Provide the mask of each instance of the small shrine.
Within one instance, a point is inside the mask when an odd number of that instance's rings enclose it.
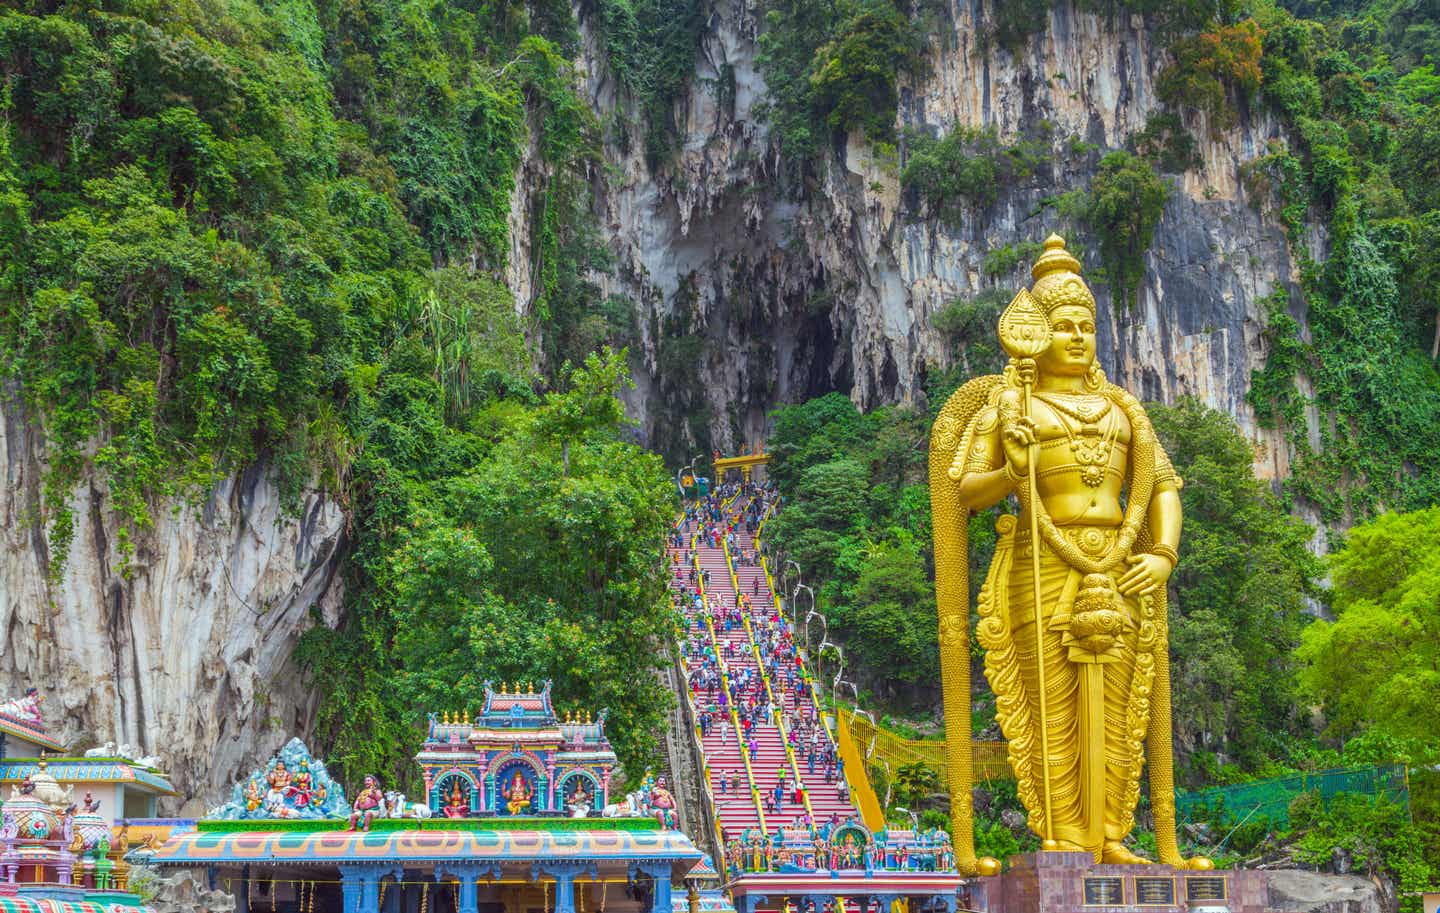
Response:
[[[263,768],[254,771],[241,783],[234,785],[230,801],[210,811],[209,818],[227,820],[302,819],[344,818],[350,812],[343,788],[330,778],[324,763],[313,758],[301,740],[293,737]]]
[[[143,755],[128,745],[117,745],[113,742],[86,750],[81,757],[65,757],[65,746],[51,735],[43,717],[44,695],[32,686],[21,697],[0,703],[0,789],[19,785],[43,769],[46,776],[73,794],[73,801],[90,807],[110,825],[120,825],[129,820],[155,818],[159,798],[176,795],[174,787],[162,771],[159,757]]]
[[[0,703],[0,788],[9,787],[0,806],[0,909],[53,911],[57,913],[103,910],[107,913],[142,913],[145,909],[128,889],[130,865],[123,858],[133,845],[127,824],[121,818],[126,807],[154,816],[155,797],[175,793],[168,781],[153,767],[129,757],[115,757],[114,745],[81,758],[49,757],[65,747],[49,733],[42,711],[44,696],[32,686],[21,697]]]
[[[605,734],[605,713],[557,717],[551,702],[551,683],[547,680],[537,692],[535,685],[495,688],[487,680],[483,708],[473,722],[467,713],[430,714],[427,738],[417,760],[422,769],[430,810],[436,815],[452,818],[493,816],[542,815],[583,816],[601,812],[608,802],[610,776],[617,759]]]

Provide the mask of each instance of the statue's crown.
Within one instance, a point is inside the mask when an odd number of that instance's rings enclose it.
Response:
[[[1064,238],[1052,233],[1044,243],[1044,250],[1033,266],[1031,272],[1035,283],[1030,292],[1048,314],[1065,305],[1076,305],[1084,307],[1094,316],[1096,308],[1093,295],[1080,275],[1081,263],[1066,250]]]

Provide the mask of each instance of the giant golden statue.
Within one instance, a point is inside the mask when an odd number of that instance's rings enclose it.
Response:
[[[1175,831],[1165,584],[1175,566],[1182,522],[1178,479],[1139,401],[1107,380],[1096,361],[1095,302],[1062,238],[1051,235],[1032,270],[1033,288],[1021,291],[1000,319],[1000,338],[1011,358],[1003,374],[972,379],[948,398],[931,432],[930,474],[949,773],[958,860],[962,871],[992,873],[996,861],[975,859],[972,837],[967,523],[970,515],[1016,494],[1021,515],[1000,517],[996,550],[978,600],[978,636],[1020,797],[1045,850],[1090,852],[1097,863],[1146,863],[1126,847],[1146,759],[1160,862],[1207,869],[1209,860],[1181,858]]]

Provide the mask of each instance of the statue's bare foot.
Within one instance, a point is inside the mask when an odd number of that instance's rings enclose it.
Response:
[[[1169,852],[1163,852],[1159,854],[1160,862],[1182,870],[1203,871],[1213,870],[1215,866],[1212,860],[1204,856],[1197,856],[1185,859],[1177,849]]]
[[[1041,844],[1041,850],[1045,852],[1090,852],[1090,850],[1075,843],[1065,840],[1043,840]]]
[[[1109,864],[1149,864],[1150,860],[1144,858],[1134,853],[1118,841],[1107,841],[1102,848],[1101,862]]]

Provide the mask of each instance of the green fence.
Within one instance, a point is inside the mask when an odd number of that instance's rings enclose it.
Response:
[[[1407,771],[1404,764],[1347,767],[1264,780],[1232,786],[1177,793],[1177,812],[1182,821],[1191,820],[1192,813],[1205,809],[1213,810],[1222,803],[1229,817],[1236,822],[1262,814],[1277,824],[1287,824],[1290,802],[1304,792],[1318,792],[1324,800],[1341,793],[1383,795],[1408,807],[1409,797]]]

